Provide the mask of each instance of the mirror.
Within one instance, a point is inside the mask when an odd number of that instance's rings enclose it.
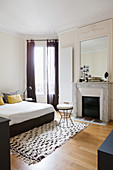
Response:
[[[100,78],[105,79],[104,76],[105,72],[107,72],[107,68],[108,54],[108,36],[106,36],[104,37],[98,38],[85,41],[82,41],[81,44],[81,67],[85,66],[89,66],[89,70],[88,75],[91,75],[91,77],[102,77]]]

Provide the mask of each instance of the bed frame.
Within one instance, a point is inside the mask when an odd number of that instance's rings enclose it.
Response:
[[[10,137],[12,137],[19,134],[29,130],[35,127],[38,127],[46,123],[48,123],[53,120],[54,120],[54,112],[52,112],[50,113],[40,117],[28,120],[21,123],[15,124],[10,126]]]

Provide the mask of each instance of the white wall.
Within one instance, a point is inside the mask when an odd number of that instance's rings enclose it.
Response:
[[[59,34],[59,36],[60,48],[73,47],[74,48],[75,47],[76,35],[76,30],[75,29],[70,31],[69,31]]]
[[[59,77],[59,103],[62,103],[67,102],[72,104],[72,83],[73,79],[72,74],[73,76],[72,72],[73,74],[73,66],[72,62],[73,60],[72,51],[72,47],[67,47],[69,48],[63,48],[61,49],[61,53],[59,63],[59,74],[60,72]]]
[[[72,48],[72,55],[73,57],[72,64],[74,68],[72,68],[73,72],[72,74],[73,80],[71,81],[75,81],[74,79],[74,75],[73,75],[75,72],[76,68],[74,67],[76,59],[75,61],[75,57],[76,58],[74,50],[75,49],[76,39],[76,29],[72,29],[74,30],[71,30],[61,33],[58,35],[59,39],[59,62],[60,64],[61,57],[61,52],[63,48],[73,47]],[[61,75],[60,74],[60,70],[59,73],[59,85],[60,83],[60,79]],[[66,99],[67,100],[62,101],[64,102],[68,102],[73,103],[71,102],[70,101]],[[60,100],[61,96],[59,96],[59,98]],[[60,65],[59,66],[59,71],[60,69]],[[65,66],[65,62],[64,60],[64,64]],[[59,92],[60,94],[60,90],[59,88]],[[60,101],[58,102],[63,102],[61,101],[59,100]]]
[[[74,29],[66,32],[64,32],[59,34],[59,39],[60,45],[59,52],[60,54],[60,49],[65,47],[69,47],[71,46],[73,47],[74,57],[74,82],[78,81],[79,75],[79,71],[77,70],[80,70],[80,59],[79,57],[80,53],[80,49],[79,45],[81,44],[77,43],[77,39],[79,39],[80,38],[77,32],[77,29]],[[113,75],[113,61],[112,63],[113,57],[113,38],[112,34],[113,30],[113,26],[112,25],[112,28],[110,24],[110,29],[109,27],[104,30],[105,32],[102,34],[99,36],[105,36],[105,33],[108,29],[109,33],[109,35],[112,35],[110,36],[109,37],[109,52],[110,50],[108,57],[111,59],[108,59],[112,62],[109,62],[108,66],[110,70],[111,74],[110,76],[112,81],[113,77],[112,79]],[[112,87],[111,104],[112,107],[111,112],[111,118],[113,121],[113,96],[112,98],[113,94],[113,87]],[[81,34],[81,36],[85,36],[84,30],[84,29],[83,27],[82,33],[84,33],[84,34]],[[91,33],[96,30],[92,28],[91,31]],[[99,30],[104,29],[104,25],[103,27]],[[87,30],[86,35],[87,37],[88,32]],[[96,37],[98,32],[98,30],[96,33]],[[59,53],[59,57],[60,59],[60,55]],[[77,52],[78,50],[79,52],[79,53]],[[101,27],[101,22],[100,25]],[[105,22],[107,22],[106,20]],[[111,21],[110,23],[111,24]],[[113,24],[113,21],[112,23]]]
[[[60,57],[61,49],[63,48],[72,47],[73,62],[74,67],[73,70],[74,75],[72,75],[73,79],[74,82],[76,79],[77,67],[75,67],[76,64],[78,59],[76,55],[75,56],[76,53],[75,48],[77,41],[77,36],[76,38],[77,34],[77,29],[72,29],[74,30],[67,31],[63,33],[60,33],[59,36],[59,60],[60,62]]]
[[[25,87],[25,41],[24,39],[14,35],[3,32],[0,32],[0,92],[10,92],[16,90],[20,90],[20,92],[24,92],[23,91]]]

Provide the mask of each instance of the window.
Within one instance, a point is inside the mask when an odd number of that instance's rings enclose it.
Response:
[[[54,77],[55,73],[55,56],[54,58],[55,48],[53,47],[48,47],[48,78],[49,90],[49,94],[55,94],[55,75]]]
[[[36,90],[36,94],[39,95],[43,95],[44,93],[44,47],[35,47],[35,56],[34,54],[35,58],[34,56],[35,70],[35,78]]]
[[[40,44],[39,46],[39,44],[35,46],[34,57],[35,73],[35,77],[36,93],[37,97],[38,95],[37,100],[39,102],[47,102],[47,78],[48,80],[48,93],[51,94],[55,94],[55,75],[54,77],[55,73],[55,48],[53,47],[48,47],[48,58],[47,55],[47,48],[45,44]]]
[[[43,40],[40,41],[40,40],[35,42],[34,55],[35,76],[35,81],[36,97],[38,102],[54,104],[53,105],[55,108],[58,102],[58,44],[57,40],[46,40],[48,41]]]

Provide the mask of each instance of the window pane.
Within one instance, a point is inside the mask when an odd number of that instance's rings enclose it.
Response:
[[[48,79],[49,83],[48,81],[49,87],[49,94],[55,94],[55,57],[54,56],[55,52],[55,48],[53,47],[48,47]]]
[[[42,47],[35,47],[35,55],[34,59],[35,65],[35,78],[36,90],[36,94],[40,94],[40,95],[44,94],[44,48]]]

